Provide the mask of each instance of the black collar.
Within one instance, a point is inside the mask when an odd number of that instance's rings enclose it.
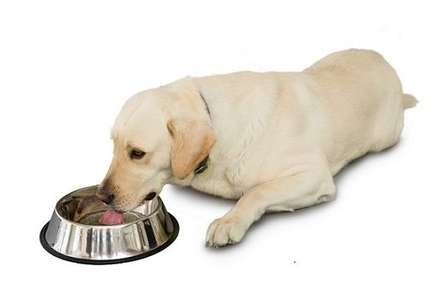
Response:
[[[200,162],[194,171],[194,174],[199,174],[205,171],[208,167],[207,163],[209,158],[209,154],[205,159]],[[208,104],[203,96],[201,92],[199,92],[199,94],[201,98],[204,103],[206,110],[211,121],[211,116]]]
[[[200,162],[194,171],[194,174],[199,174],[206,170],[208,167],[207,162],[209,157],[208,155],[205,159]]]
[[[211,114],[209,109],[208,104],[206,100],[201,92],[199,92],[200,97],[202,100],[205,106],[206,110],[208,114],[209,119],[211,120]]]

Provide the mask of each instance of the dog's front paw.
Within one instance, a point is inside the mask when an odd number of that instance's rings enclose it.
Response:
[[[229,244],[234,244],[240,242],[245,234],[249,226],[248,223],[243,220],[237,216],[227,216],[214,220],[210,225],[207,232],[206,239],[206,245],[212,247],[220,247],[225,246]]]

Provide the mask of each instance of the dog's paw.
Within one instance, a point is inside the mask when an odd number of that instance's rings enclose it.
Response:
[[[249,226],[242,220],[236,216],[227,216],[214,220],[210,225],[207,232],[206,239],[206,245],[212,247],[220,247],[225,246],[229,244],[234,244],[240,242],[245,234]]]

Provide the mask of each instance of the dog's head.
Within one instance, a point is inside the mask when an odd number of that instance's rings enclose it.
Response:
[[[214,134],[209,122],[209,118],[200,95],[188,81],[179,82],[172,86],[163,87],[138,94],[127,101],[117,118],[112,131],[112,137],[114,144],[113,159],[107,174],[97,191],[97,197],[119,210],[129,210],[134,208],[153,192],[159,194],[163,186],[172,178],[180,180],[191,178],[197,165],[208,156],[210,150],[214,143]]]

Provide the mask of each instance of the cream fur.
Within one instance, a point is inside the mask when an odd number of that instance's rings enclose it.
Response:
[[[399,78],[393,68],[377,52],[352,49],[333,53],[301,72],[242,72],[204,77],[187,78],[159,88],[140,93],[127,102],[117,119],[112,134],[115,144],[114,159],[104,182],[111,184],[115,194],[114,207],[121,209],[129,209],[135,206],[151,191],[160,192],[164,184],[173,183],[194,188],[207,193],[239,201],[230,211],[210,225],[207,234],[207,245],[216,247],[239,242],[253,222],[269,211],[289,211],[335,199],[336,189],[332,177],[350,161],[371,151],[380,151],[398,142],[403,125],[403,113],[405,108],[414,106],[417,102],[412,96],[403,94]],[[134,147],[147,151],[145,160],[129,160],[127,151]],[[208,169],[201,174],[195,175],[190,171],[208,154]],[[175,134],[194,137],[185,139],[192,146],[176,145]],[[179,122],[171,129],[182,131],[171,135],[167,128],[168,122]],[[200,95],[204,97],[210,111],[209,116]],[[187,152],[192,158],[174,158],[179,154],[184,157]],[[181,170],[182,174],[174,174],[172,167]],[[208,140],[197,136],[211,136]],[[192,122],[199,125],[188,126]]]

